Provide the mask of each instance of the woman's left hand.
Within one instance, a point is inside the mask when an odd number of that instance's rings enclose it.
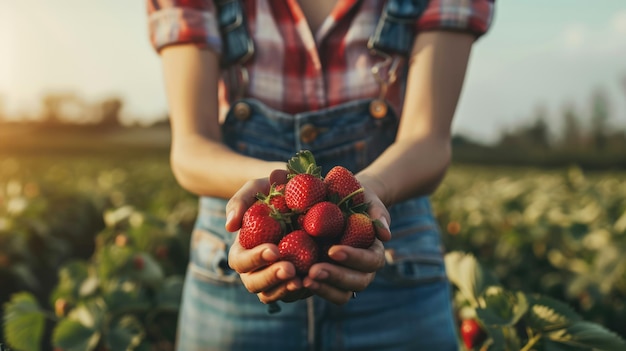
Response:
[[[365,182],[360,181],[365,191],[365,201],[369,203],[368,211],[371,218],[378,222],[375,226],[377,237],[374,243],[368,249],[360,249],[345,245],[334,245],[329,249],[328,256],[337,263],[317,263],[311,267],[308,274],[303,280],[303,285],[314,294],[322,297],[338,305],[346,303],[358,292],[364,290],[373,280],[377,270],[383,267],[385,263],[383,242],[391,238],[389,227],[390,218],[389,213],[381,200],[370,190]]]

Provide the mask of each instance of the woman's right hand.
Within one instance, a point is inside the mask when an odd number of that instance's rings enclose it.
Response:
[[[257,295],[260,301],[266,304],[277,301],[291,302],[308,297],[312,294],[303,287],[302,281],[296,274],[295,266],[291,262],[285,261],[279,261],[279,251],[277,246],[273,244],[262,244],[250,249],[243,248],[239,242],[239,235],[238,233],[229,251],[228,262],[230,267],[238,273],[247,290]],[[226,207],[227,214],[226,229],[232,232],[239,231],[244,212],[256,201],[255,195],[260,192],[268,192],[271,183],[282,184],[287,182],[287,173],[284,169],[272,172],[269,178],[258,179],[247,182],[229,201]]]

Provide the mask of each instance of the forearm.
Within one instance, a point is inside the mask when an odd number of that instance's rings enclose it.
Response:
[[[411,57],[404,105],[396,141],[376,160],[357,176],[370,186],[385,204],[390,205],[416,196],[432,193],[443,178],[451,159],[451,125],[463,83],[472,43],[474,39],[471,35],[451,32],[427,32],[417,37]]]
[[[162,53],[163,66],[172,130],[171,164],[174,175],[182,187],[195,194],[229,198],[248,180],[256,178],[267,177],[274,168],[285,168],[284,164],[267,162],[241,155],[231,150],[221,142],[221,132],[218,115],[218,98],[219,58],[213,51],[201,50],[191,45],[182,45],[164,49]]]
[[[228,199],[249,180],[268,177],[273,169],[286,169],[286,164],[282,162],[267,162],[235,153],[225,145],[208,140],[202,136],[189,136],[183,140],[172,143],[171,164],[174,175],[181,186],[192,193],[207,196],[213,196]]]

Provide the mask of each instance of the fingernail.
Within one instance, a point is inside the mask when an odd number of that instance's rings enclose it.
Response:
[[[381,217],[380,220],[383,225],[384,228],[388,231],[390,231],[389,225],[387,219],[385,217]]]
[[[232,219],[234,216],[234,211],[231,211],[227,214],[226,223],[229,223]]]
[[[325,270],[320,270],[315,276],[316,279],[326,279],[329,275],[329,273]]]
[[[318,283],[311,279],[305,279],[303,283],[303,285],[305,288],[314,290],[318,288],[319,288],[319,283]]]
[[[343,251],[332,251],[334,252],[329,252],[329,255],[333,260],[338,261],[343,261],[347,259],[347,254]]]

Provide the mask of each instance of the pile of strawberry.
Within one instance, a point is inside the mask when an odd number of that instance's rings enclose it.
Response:
[[[321,167],[317,166],[313,154],[307,150],[302,150],[287,162],[288,175],[286,184],[272,184],[268,194],[261,193],[257,194],[257,200],[244,214],[239,235],[239,243],[247,250],[264,243],[278,244],[281,260],[292,261],[299,275],[305,275],[313,264],[320,261],[333,262],[326,253],[332,245],[347,245],[359,248],[369,248],[375,240],[375,222],[368,215],[362,186],[349,170],[341,166],[335,166],[322,178]]]

